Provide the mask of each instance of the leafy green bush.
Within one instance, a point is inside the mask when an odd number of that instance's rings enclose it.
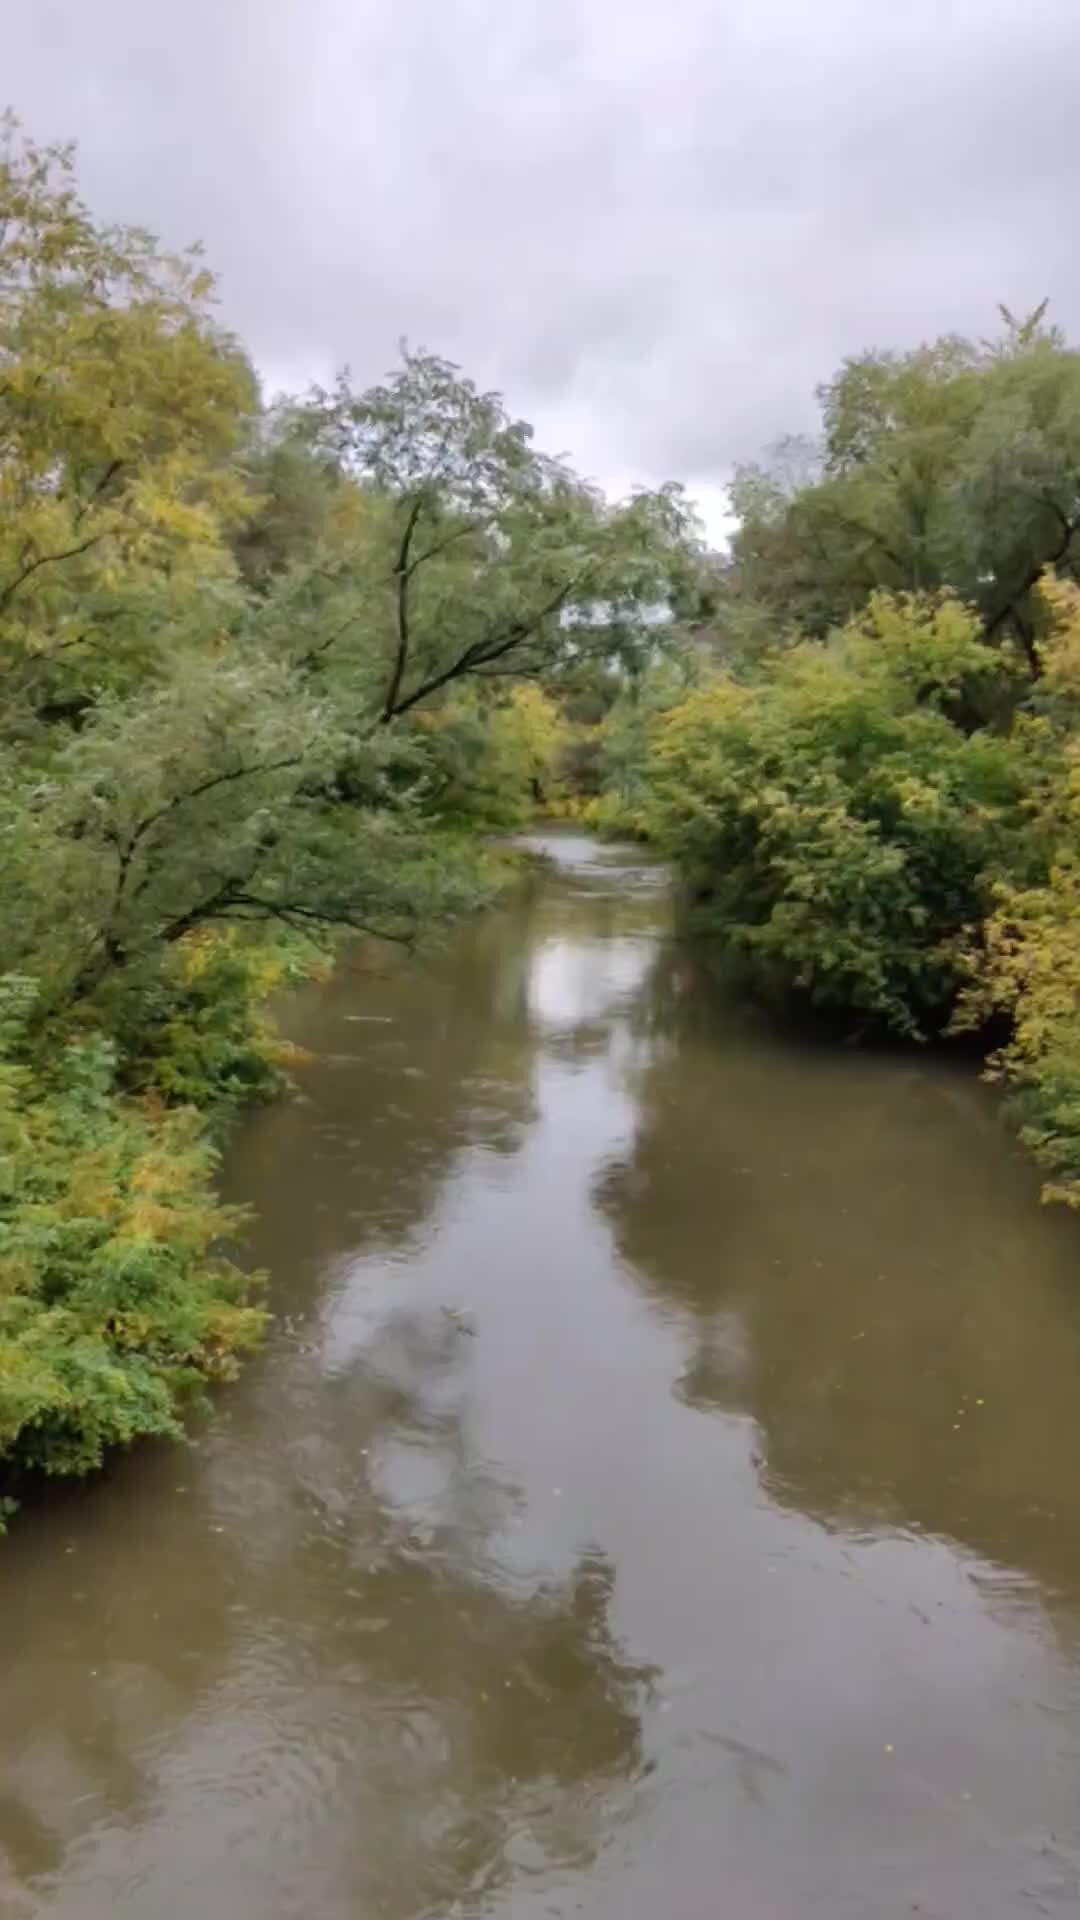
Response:
[[[957,1025],[969,1025],[993,1012],[1005,1012],[1010,1022],[1010,1039],[990,1057],[987,1076],[1005,1086],[1022,1140],[1050,1175],[1043,1196],[1080,1209],[1080,865],[1075,856],[1052,868],[1044,885],[1026,889],[1002,887],[973,959],[974,982],[961,1007]]]
[[[257,1283],[223,1256],[219,1246],[243,1216],[216,1203],[210,1184],[216,1160],[202,1121],[191,1108],[168,1111],[157,1101],[132,1099],[116,1092],[114,1048],[99,1036],[58,1046],[48,1066],[30,1064],[25,1048],[34,986],[16,975],[0,980],[0,1456],[16,1467],[55,1473],[84,1472],[100,1464],[107,1449],[143,1435],[177,1436],[181,1409],[204,1382],[232,1377],[238,1354],[258,1341],[265,1315],[251,1300]]]
[[[1080,1208],[1080,588],[1051,579],[1043,583],[1041,599],[1049,630],[1040,647],[1042,672],[1037,697],[1017,728],[1016,739],[1026,758],[1028,803],[1032,832],[1047,849],[1046,871],[1032,884],[998,883],[991,913],[970,951],[970,981],[954,1024],[969,1027],[994,1014],[1008,1019],[1009,1039],[990,1059],[988,1075],[1006,1087],[1024,1141],[1050,1176],[1043,1197]]]
[[[957,720],[972,684],[1005,683],[1010,668],[981,640],[976,618],[954,598],[878,597],[827,645],[802,643],[777,658],[767,678],[752,687],[719,680],[694,693],[657,725],[651,768],[650,825],[683,872],[695,919],[746,955],[759,983],[913,1036],[946,1021],[965,977],[965,936],[989,909],[994,878],[1029,873],[1033,856],[1023,806],[1025,758],[1012,739],[984,730],[967,731]]]
[[[397,766],[412,781],[430,814],[442,823],[473,828],[507,829],[522,825],[557,797],[557,770],[569,730],[553,698],[540,686],[525,684],[497,696],[468,688],[458,689],[432,707],[416,712],[399,732],[395,743]]]
[[[328,951],[304,936],[284,930],[280,936],[228,927],[200,929],[140,968],[131,968],[105,981],[85,1017],[103,1024],[118,1048],[119,1078],[126,1091],[158,1093],[170,1104],[188,1104],[203,1108],[240,1105],[272,1097],[286,1089],[288,1066],[296,1051],[281,1039],[266,1011],[266,1001],[276,992],[297,984],[328,967]]]

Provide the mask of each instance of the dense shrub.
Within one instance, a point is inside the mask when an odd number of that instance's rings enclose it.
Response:
[[[60,1044],[46,1064],[33,1064],[26,1050],[34,990],[29,982],[8,975],[0,984],[0,1455],[16,1466],[62,1474],[98,1466],[107,1448],[144,1435],[177,1435],[180,1410],[204,1382],[230,1377],[238,1354],[257,1341],[265,1316],[252,1301],[255,1282],[223,1255],[221,1243],[239,1224],[237,1212],[217,1205],[210,1185],[216,1159],[198,1113],[116,1093],[114,1048],[99,1037]]]
[[[288,1068],[297,1053],[281,1037],[266,1009],[273,994],[327,969],[329,950],[298,934],[254,937],[229,927],[200,929],[143,969],[106,981],[84,1018],[103,1025],[117,1044],[120,1080],[125,1090],[158,1094],[169,1103],[218,1108],[253,1102],[285,1091]]]
[[[972,685],[1008,681],[1009,669],[980,638],[977,620],[954,598],[878,597],[827,645],[807,642],[779,655],[768,676],[750,687],[719,679],[696,692],[658,723],[651,765],[650,824],[681,869],[697,926],[715,930],[745,955],[761,984],[914,1036],[946,1021],[965,978],[970,932],[991,907],[993,883],[1003,876],[1030,877],[1034,856],[1024,808],[1025,758],[1012,738],[962,723]]]
[[[1037,695],[1019,723],[1015,737],[1025,756],[1031,834],[1047,852],[1046,872],[1034,885],[997,884],[993,909],[971,951],[970,983],[956,1024],[980,1022],[990,1014],[1005,1015],[1010,1025],[1009,1041],[992,1056],[989,1072],[1010,1091],[1023,1138],[1050,1175],[1044,1196],[1080,1207],[1080,589],[1050,580],[1042,589],[1049,630],[1042,644],[1042,672]]]

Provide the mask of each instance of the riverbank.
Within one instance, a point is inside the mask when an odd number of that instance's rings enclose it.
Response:
[[[97,1472],[116,1450],[147,1439],[179,1440],[208,1388],[230,1382],[265,1333],[264,1274],[227,1256],[246,1220],[246,1208],[222,1206],[215,1192],[222,1148],[239,1115],[256,1102],[285,1095],[297,1056],[268,1013],[305,980],[324,978],[345,951],[342,943],[296,935],[274,941],[206,930],[177,947],[173,980],[117,1031],[107,1021],[57,1016],[41,1025],[35,983],[10,977],[0,982],[0,1130],[4,1143],[0,1272],[0,1535],[22,1497],[52,1478]],[[488,909],[516,876],[521,863],[509,847],[486,846],[477,839],[470,904]],[[349,965],[364,964],[365,946],[353,941]]]

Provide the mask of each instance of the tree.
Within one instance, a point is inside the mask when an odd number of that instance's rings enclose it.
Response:
[[[406,352],[399,372],[358,396],[343,376],[333,392],[314,395],[307,415],[310,444],[335,459],[368,501],[369,526],[339,567],[336,600],[344,625],[331,665],[338,671],[361,660],[365,685],[374,674],[379,719],[389,725],[458,680],[550,675],[588,656],[632,658],[656,646],[675,598],[700,564],[702,552],[691,513],[679,489],[672,486],[613,505],[560,462],[534,450],[530,427],[509,417],[499,396],[481,392],[451,364],[430,354]],[[354,623],[344,619],[350,602],[359,612]],[[332,627],[334,608],[323,609]]]
[[[995,876],[1024,873],[1031,858],[1024,807],[1026,764],[1015,743],[994,733],[958,726],[951,715],[969,680],[1006,673],[969,610],[952,598],[896,599],[880,595],[826,647],[807,641],[780,656],[760,686],[714,681],[671,710],[656,728],[648,816],[654,832],[680,865],[699,927],[713,931],[746,959],[753,979],[770,991],[912,1036],[942,1027],[965,980],[967,937],[989,908]]]
[[[1080,358],[1043,319],[1042,309],[1020,324],[1007,315],[1003,338],[984,345],[950,337],[907,354],[869,354],[850,360],[822,391],[823,429],[820,472],[808,479],[789,471],[743,470],[733,495],[741,521],[727,584],[737,605],[762,608],[773,627],[820,637],[856,613],[873,590],[930,592],[949,587],[978,609],[986,637],[1018,646],[1032,674],[1039,670],[1037,581],[1048,564],[1071,578],[1080,564]]]
[[[300,929],[338,927],[408,942],[429,923],[477,897],[477,864],[435,845],[422,809],[410,795],[382,788],[379,770],[386,756],[380,739],[366,748],[372,803],[358,818],[325,798],[325,785],[344,749],[332,711],[285,664],[234,648],[230,659],[183,658],[172,678],[135,701],[105,698],[52,760],[45,780],[33,764],[0,795],[0,828],[7,844],[10,887],[0,908],[0,950],[5,968],[36,971],[49,1006],[92,995],[117,971],[140,983],[176,942],[207,924],[283,925]]]
[[[253,507],[233,536],[233,548],[242,579],[255,594],[268,595],[291,570],[316,569],[340,556],[342,536],[353,532],[359,501],[333,457],[313,447],[305,431],[303,410],[283,399],[255,421],[251,442],[242,459],[243,470]]]
[[[250,498],[233,458],[256,398],[254,379],[237,346],[212,321],[213,280],[196,255],[171,256],[143,231],[96,222],[76,195],[72,149],[24,141],[10,119],[0,171],[0,662],[9,724],[23,708],[78,711],[104,687],[119,687],[144,666],[171,607],[196,582],[205,589],[232,571],[225,533],[250,510]]]

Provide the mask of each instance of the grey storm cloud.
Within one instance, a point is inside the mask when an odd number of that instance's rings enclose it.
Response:
[[[193,0],[167,8],[130,0],[10,0],[5,12],[0,90],[38,138],[76,137],[84,191],[100,212],[153,226],[172,244],[200,236],[220,277],[223,310],[272,384],[301,386],[347,362],[361,381],[384,372],[403,336],[452,356],[536,422],[545,440],[609,483],[677,477],[707,494],[779,436],[814,424],[813,389],[849,351],[915,342],[942,331],[991,332],[999,299],[1023,311],[1048,294],[1057,320],[1074,329],[1080,308],[1080,258],[1073,239],[1079,153],[1072,124],[1080,69],[1079,0],[749,0],[255,0]]]

